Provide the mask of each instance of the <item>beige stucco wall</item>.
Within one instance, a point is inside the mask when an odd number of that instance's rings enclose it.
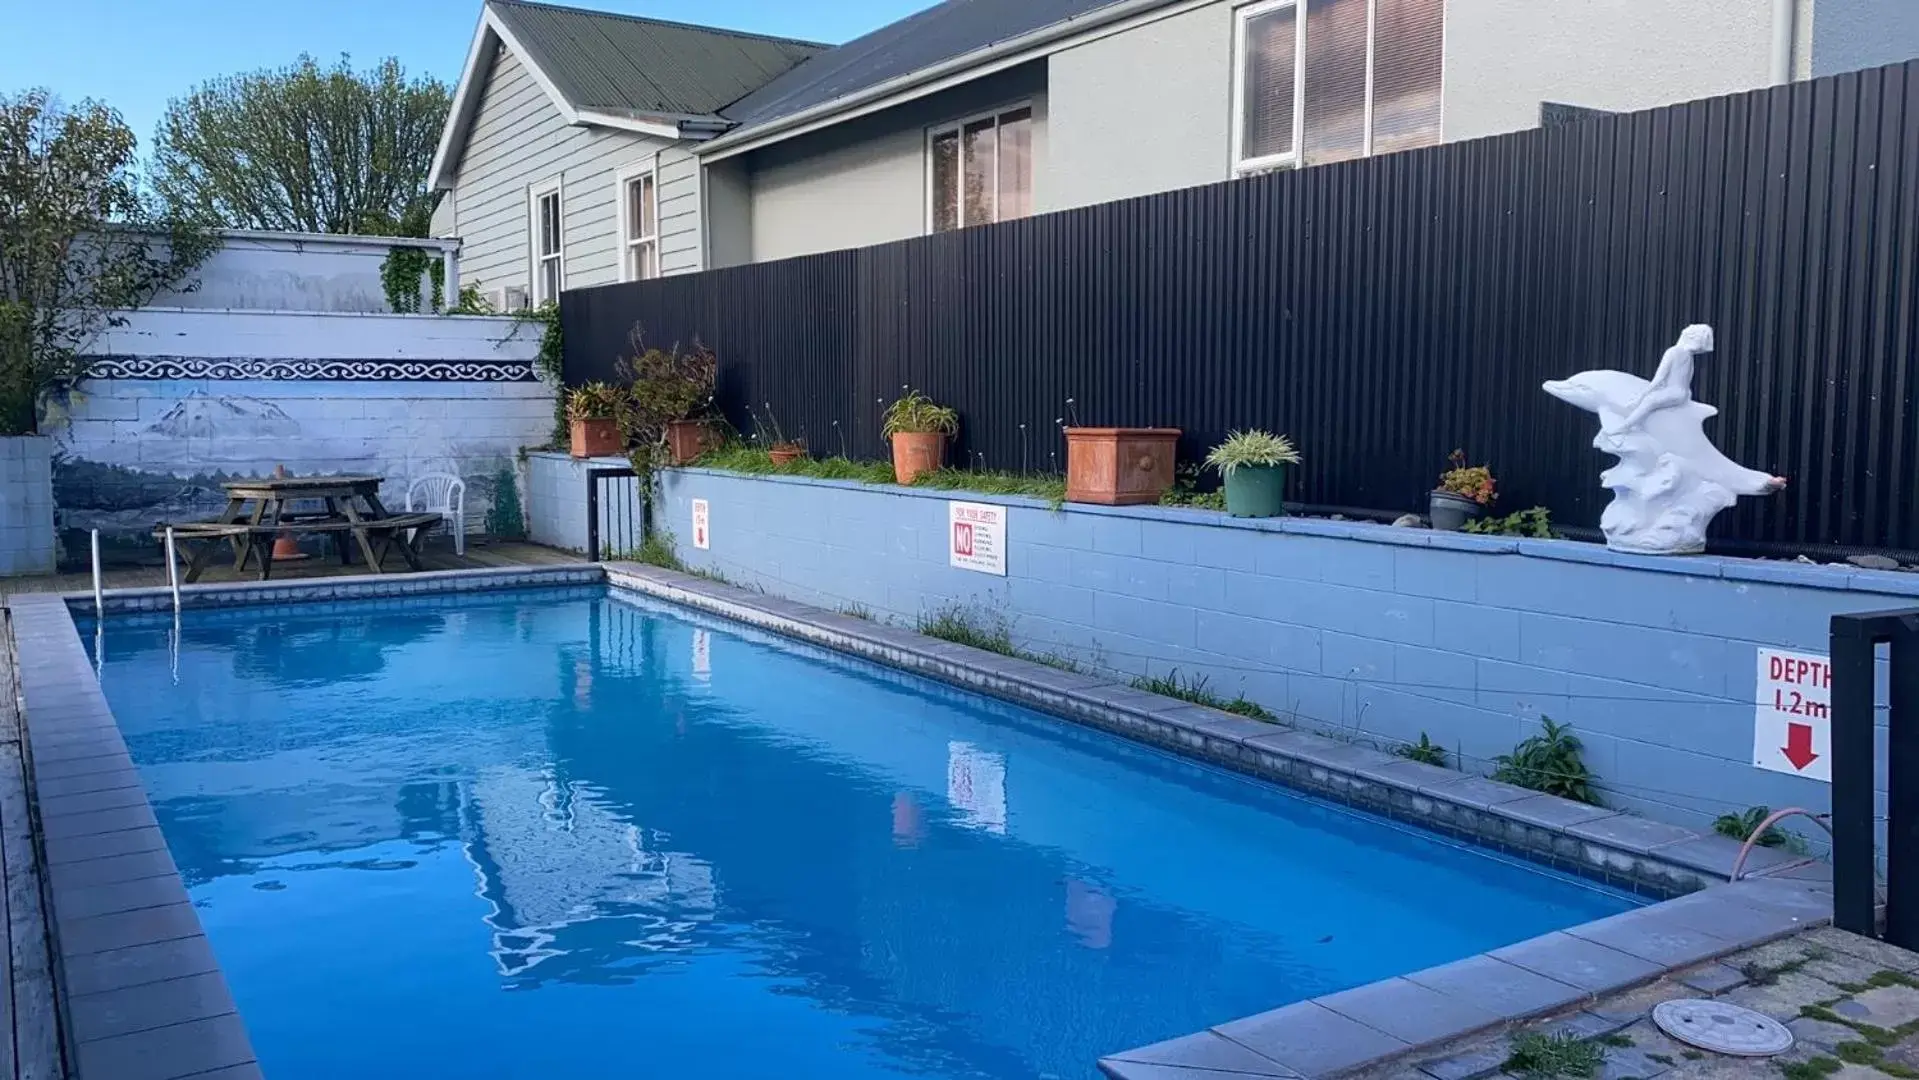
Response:
[[[1444,63],[1443,134],[1447,142],[1536,127],[1542,100],[1616,111],[1637,110],[1760,87],[1770,82],[1773,7],[1772,0],[1447,0]],[[1800,0],[1801,38],[1809,37],[1811,0]]]
[[[1055,54],[1049,58],[1047,209],[1061,209],[1224,180],[1230,176],[1233,4],[1224,0],[1139,26]]]
[[[1023,101],[1034,108],[1033,148],[1036,208],[1051,209],[1047,187],[1047,131],[1045,66],[1026,65],[752,153],[749,160],[751,258],[754,262],[879,243],[921,235],[926,232],[926,129]]]

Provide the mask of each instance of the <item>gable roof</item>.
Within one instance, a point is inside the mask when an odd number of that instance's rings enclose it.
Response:
[[[718,110],[830,46],[757,34],[517,0],[486,0],[429,176],[434,190],[452,188],[462,150],[500,46],[516,55],[568,123],[608,126],[666,138],[704,137],[730,126]]]
[[[710,116],[829,46],[825,45],[639,17],[588,11],[520,0],[490,0],[487,6],[496,12],[521,46],[522,60],[537,65],[576,109],[620,115],[677,115]]]

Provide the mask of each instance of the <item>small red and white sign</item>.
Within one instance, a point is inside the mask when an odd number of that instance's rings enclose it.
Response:
[[[708,550],[710,545],[709,524],[709,502],[704,499],[693,499],[691,505],[693,546],[700,550]]]
[[[1753,763],[1757,766],[1773,771],[1831,782],[1830,696],[1831,670],[1828,656],[1761,648],[1757,650],[1757,685]]]
[[[956,568],[1003,576],[1007,574],[1005,545],[1006,539],[1006,508],[994,505],[957,502],[949,502],[949,564]]]

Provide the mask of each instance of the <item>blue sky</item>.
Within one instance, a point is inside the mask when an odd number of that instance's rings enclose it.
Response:
[[[8,40],[0,50],[0,94],[44,85],[66,100],[97,97],[120,109],[139,138],[143,155],[168,101],[208,78],[292,62],[304,50],[326,63],[346,51],[361,68],[387,55],[396,55],[410,72],[431,73],[455,83],[480,12],[480,0],[0,0],[0,22]],[[843,41],[930,4],[933,0],[584,0],[573,5],[829,42]]]

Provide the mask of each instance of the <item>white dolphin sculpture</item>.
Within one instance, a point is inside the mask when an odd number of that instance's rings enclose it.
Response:
[[[1674,347],[1668,350],[1653,381],[1615,370],[1592,370],[1542,384],[1546,393],[1599,416],[1600,430],[1592,445],[1619,460],[1599,478],[1615,497],[1602,514],[1601,527],[1610,549],[1643,554],[1690,554],[1704,551],[1706,528],[1717,513],[1732,506],[1740,495],[1763,495],[1783,489],[1786,480],[1738,465],[1721,453],[1703,433],[1702,423],[1718,411],[1691,398],[1690,387],[1693,356],[1712,348],[1711,327],[1701,325],[1688,327]]]

